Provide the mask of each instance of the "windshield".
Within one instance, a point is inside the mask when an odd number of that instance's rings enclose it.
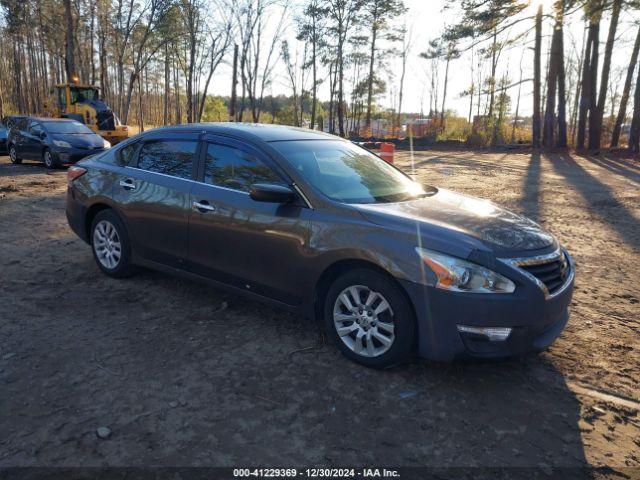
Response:
[[[74,104],[78,102],[83,102],[87,100],[98,100],[98,92],[96,89],[87,87],[88,88],[84,88],[78,87],[76,88],[71,88],[70,94],[71,98],[71,104]]]
[[[338,140],[311,140],[309,141],[286,141],[272,142],[271,145],[282,154],[292,167],[298,171],[306,181],[332,200],[347,203],[372,203],[395,202],[413,199],[426,194],[422,188],[398,170],[368,151],[351,143]]]
[[[55,134],[81,134],[94,133],[90,129],[83,124],[73,121],[62,121],[58,122],[42,122],[43,127],[48,133]]]

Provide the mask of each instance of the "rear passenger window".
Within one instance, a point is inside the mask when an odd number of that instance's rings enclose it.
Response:
[[[197,149],[197,141],[163,141],[159,140],[144,143],[140,151],[138,159],[138,168],[153,172],[174,176],[180,178],[188,179],[192,178],[192,172],[195,154]]]
[[[265,183],[287,185],[270,168],[259,160],[256,156],[236,148],[214,144],[208,144],[205,163],[205,182],[214,185],[233,189],[248,192],[254,183]]]
[[[128,145],[120,150],[119,153],[120,165],[133,165],[133,158],[137,149],[139,146],[139,142],[135,142]]]

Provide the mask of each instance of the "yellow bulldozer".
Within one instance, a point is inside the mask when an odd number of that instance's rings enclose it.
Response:
[[[56,85],[51,89],[52,99],[44,105],[45,111],[48,116],[55,118],[68,118],[76,120],[84,124],[113,145],[129,137],[128,127],[122,124],[118,118],[105,102],[100,97],[98,87],[94,86],[75,83],[65,83]]]

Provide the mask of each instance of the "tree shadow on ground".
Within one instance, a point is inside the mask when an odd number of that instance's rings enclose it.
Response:
[[[565,178],[566,182],[580,194],[587,204],[588,210],[600,218],[619,234],[623,241],[634,248],[640,248],[640,223],[635,217],[632,211],[615,197],[612,189],[597,179],[568,154],[558,154],[550,162],[554,170]],[[617,215],[615,222],[607,213],[607,208],[614,208],[624,213],[624,215]],[[627,219],[625,223],[619,221],[621,217]],[[626,222],[633,228],[627,228]]]
[[[522,185],[522,196],[518,202],[519,210],[527,217],[537,222],[540,222],[540,206],[541,200],[540,196],[541,192],[540,186],[541,172],[541,157],[539,152],[532,152],[531,156]]]
[[[622,176],[635,183],[640,184],[640,169],[622,159],[613,157],[584,155],[580,157],[614,174]]]

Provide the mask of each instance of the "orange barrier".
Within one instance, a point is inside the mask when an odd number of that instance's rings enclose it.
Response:
[[[395,146],[393,143],[385,142],[380,142],[380,151],[379,156],[389,163],[394,164],[394,156]]]

